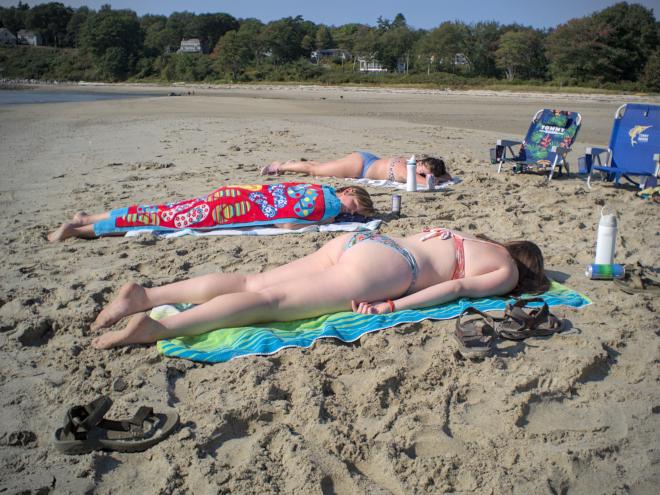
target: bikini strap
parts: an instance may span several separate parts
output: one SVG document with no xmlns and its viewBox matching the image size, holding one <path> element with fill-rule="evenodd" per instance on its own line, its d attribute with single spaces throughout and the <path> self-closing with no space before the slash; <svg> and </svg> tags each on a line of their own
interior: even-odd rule
<svg viewBox="0 0 660 495">
<path fill-rule="evenodd" d="M 422 232 L 426 233 L 421 239 L 422 242 L 435 237 L 439 237 L 444 240 L 455 237 L 454 233 L 451 229 L 432 227 L 434 228 L 425 228 Z"/>
</svg>

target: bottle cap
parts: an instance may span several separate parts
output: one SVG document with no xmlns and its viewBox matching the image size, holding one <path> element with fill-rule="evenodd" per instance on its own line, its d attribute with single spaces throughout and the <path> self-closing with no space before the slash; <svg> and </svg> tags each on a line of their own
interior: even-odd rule
<svg viewBox="0 0 660 495">
<path fill-rule="evenodd" d="M 613 213 L 608 214 L 604 214 L 604 210 L 608 207 L 604 205 L 601 209 L 601 217 L 599 223 L 599 225 L 601 225 L 609 227 L 617 227 L 617 218 L 615 214 Z"/>
<path fill-rule="evenodd" d="M 414 154 L 407 160 L 407 164 L 415 164 L 416 162 L 415 156 Z"/>
</svg>

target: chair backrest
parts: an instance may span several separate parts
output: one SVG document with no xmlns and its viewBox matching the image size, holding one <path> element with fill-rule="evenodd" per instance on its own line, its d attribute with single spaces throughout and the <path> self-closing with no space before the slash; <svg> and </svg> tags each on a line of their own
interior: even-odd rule
<svg viewBox="0 0 660 495">
<path fill-rule="evenodd" d="M 558 110 L 540 109 L 535 115 L 531 123 L 521 149 L 519 159 L 529 164 L 548 166 L 552 164 L 556 155 L 552 150 L 553 146 L 560 146 L 569 149 L 573 144 L 577 136 L 581 123 L 581 115 L 576 112 Z"/>
<path fill-rule="evenodd" d="M 653 158 L 654 154 L 660 153 L 660 106 L 648 104 L 629 103 L 621 106 L 616 112 L 609 144 L 611 152 L 611 166 L 615 167 L 625 173 L 636 174 L 655 174 L 656 164 Z"/>
</svg>

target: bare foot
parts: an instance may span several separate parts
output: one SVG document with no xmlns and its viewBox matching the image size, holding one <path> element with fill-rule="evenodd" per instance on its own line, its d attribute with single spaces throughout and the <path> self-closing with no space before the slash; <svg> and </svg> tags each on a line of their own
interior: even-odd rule
<svg viewBox="0 0 660 495">
<path fill-rule="evenodd" d="M 52 232 L 47 235 L 48 241 L 52 243 L 62 241 L 75 235 L 75 227 L 77 226 L 70 223 L 63 223 L 59 228 Z"/>
<path fill-rule="evenodd" d="M 260 172 L 261 175 L 279 175 L 280 171 L 281 162 L 276 161 L 262 168 Z"/>
<path fill-rule="evenodd" d="M 97 349 L 107 349 L 114 347 L 131 344 L 151 343 L 156 341 L 166 330 L 164 326 L 151 318 L 145 312 L 132 317 L 128 324 L 124 329 L 117 331 L 110 331 L 92 340 L 92 346 Z"/>
<path fill-rule="evenodd" d="M 150 308 L 145 289 L 141 286 L 133 282 L 129 282 L 122 286 L 117 296 L 100 312 L 95 321 L 91 326 L 92 331 L 111 326 L 126 316 L 140 312 Z"/>
<path fill-rule="evenodd" d="M 76 225 L 78 226 L 85 225 L 89 223 L 88 220 L 89 215 L 86 212 L 82 211 L 78 211 L 73 217 L 71 223 Z"/>
</svg>

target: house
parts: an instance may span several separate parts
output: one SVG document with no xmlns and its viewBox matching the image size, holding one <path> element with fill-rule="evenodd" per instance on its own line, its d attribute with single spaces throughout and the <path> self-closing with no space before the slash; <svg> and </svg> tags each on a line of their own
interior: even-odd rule
<svg viewBox="0 0 660 495">
<path fill-rule="evenodd" d="M 324 59 L 339 60 L 343 62 L 351 59 L 351 55 L 348 51 L 340 49 L 322 49 L 311 52 L 310 57 L 312 61 L 318 63 Z"/>
<path fill-rule="evenodd" d="M 0 45 L 16 45 L 17 41 L 16 38 L 8 29 L 4 28 L 0 28 Z"/>
<path fill-rule="evenodd" d="M 387 72 L 387 68 L 384 68 L 381 63 L 374 59 L 358 58 L 359 68 L 359 72 Z"/>
<path fill-rule="evenodd" d="M 183 39 L 180 44 L 180 47 L 177 53 L 203 53 L 202 45 L 200 39 L 196 38 L 190 39 Z"/>
<path fill-rule="evenodd" d="M 41 38 L 39 34 L 32 31 L 24 30 L 19 30 L 16 36 L 18 44 L 22 44 L 27 45 L 36 46 L 41 44 Z"/>
</svg>

